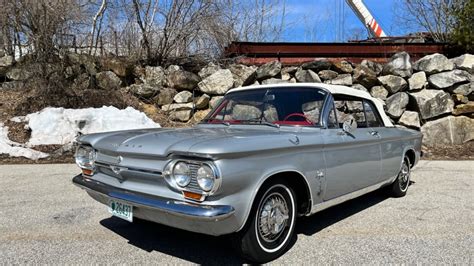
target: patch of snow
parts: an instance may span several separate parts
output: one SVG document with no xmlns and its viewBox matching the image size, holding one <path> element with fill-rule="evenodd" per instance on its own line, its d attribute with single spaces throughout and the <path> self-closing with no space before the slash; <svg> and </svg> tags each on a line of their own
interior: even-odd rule
<svg viewBox="0 0 474 266">
<path fill-rule="evenodd" d="M 24 116 L 17 116 L 19 117 L 14 117 L 9 120 L 13 122 L 20 123 L 25 122 L 26 117 Z"/>
<path fill-rule="evenodd" d="M 8 127 L 4 127 L 3 123 L 0 123 L 0 154 L 7 154 L 12 157 L 23 157 L 35 160 L 48 157 L 48 154 L 33 150 L 33 149 L 22 147 L 22 145 L 13 141 L 9 140 L 8 135 Z"/>
<path fill-rule="evenodd" d="M 154 122 L 143 113 L 131 107 L 121 110 L 111 106 L 106 106 L 99 108 L 73 109 L 55 108 L 49 107 L 44 109 L 39 112 L 28 114 L 25 119 L 31 131 L 31 137 L 27 144 L 27 146 L 57 144 L 62 145 L 72 143 L 78 135 L 85 134 L 132 129 L 153 128 L 160 127 L 160 125 Z"/>
</svg>

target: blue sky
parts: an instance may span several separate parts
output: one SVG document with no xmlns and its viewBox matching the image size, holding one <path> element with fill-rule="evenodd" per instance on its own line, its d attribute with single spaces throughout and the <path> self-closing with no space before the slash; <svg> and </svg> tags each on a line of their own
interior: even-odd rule
<svg viewBox="0 0 474 266">
<path fill-rule="evenodd" d="M 344 34 L 342 42 L 355 36 L 362 35 L 366 38 L 366 31 L 363 31 L 363 25 L 362 24 L 344 0 L 286 0 L 286 17 L 287 29 L 282 37 L 282 41 L 292 41 L 297 42 L 314 41 L 331 42 L 341 40 L 341 37 L 337 38 L 336 29 L 336 23 L 344 24 Z M 397 6 L 403 1 L 400 0 L 364 0 L 364 2 L 386 33 L 390 36 L 397 36 L 407 34 L 406 30 L 397 26 L 396 16 L 395 15 Z M 345 7 L 337 8 L 342 5 Z"/>
</svg>

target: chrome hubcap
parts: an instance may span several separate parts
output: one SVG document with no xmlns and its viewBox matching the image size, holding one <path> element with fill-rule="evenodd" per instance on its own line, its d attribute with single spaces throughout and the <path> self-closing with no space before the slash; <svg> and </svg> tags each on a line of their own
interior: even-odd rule
<svg viewBox="0 0 474 266">
<path fill-rule="evenodd" d="M 264 240 L 268 242 L 272 242 L 276 240 L 281 234 L 286 226 L 289 218 L 289 212 L 287 204 L 284 198 L 281 194 L 277 193 L 273 193 L 266 198 L 263 203 L 259 213 L 258 226 L 260 235 Z"/>
<path fill-rule="evenodd" d="M 406 164 L 408 163 L 404 163 L 402 167 L 401 171 L 399 175 L 399 179 L 400 189 L 404 191 L 405 190 L 408 188 L 410 174 L 410 170 L 408 165 Z"/>
</svg>

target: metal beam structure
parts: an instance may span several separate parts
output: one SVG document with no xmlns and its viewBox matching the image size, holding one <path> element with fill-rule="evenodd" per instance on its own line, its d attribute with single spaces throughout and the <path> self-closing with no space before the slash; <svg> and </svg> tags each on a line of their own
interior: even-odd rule
<svg viewBox="0 0 474 266">
<path fill-rule="evenodd" d="M 333 60 L 345 59 L 357 63 L 367 59 L 378 62 L 385 62 L 394 54 L 398 52 L 404 51 L 410 54 L 413 59 L 417 59 L 429 54 L 438 53 L 448 53 L 447 44 L 431 43 L 404 43 L 382 42 L 350 43 L 281 43 L 241 42 L 232 42 L 225 50 L 224 56 L 229 57 L 239 57 L 239 61 L 246 64 L 262 64 L 274 60 L 278 60 L 286 64 L 298 64 L 322 58 Z"/>
</svg>

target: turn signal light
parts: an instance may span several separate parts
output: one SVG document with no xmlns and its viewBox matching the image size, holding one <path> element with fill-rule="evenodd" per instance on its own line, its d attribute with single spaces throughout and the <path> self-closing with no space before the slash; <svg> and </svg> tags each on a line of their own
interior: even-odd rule
<svg viewBox="0 0 474 266">
<path fill-rule="evenodd" d="M 196 193 L 187 191 L 183 191 L 183 194 L 185 198 L 191 199 L 197 201 L 202 201 L 202 199 L 203 195 Z"/>
<path fill-rule="evenodd" d="M 85 175 L 92 176 L 93 174 L 93 170 L 87 169 L 82 169 L 82 173 Z"/>
</svg>

